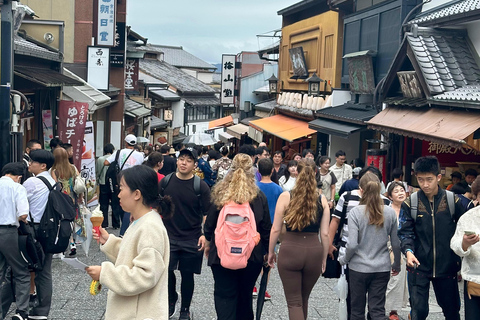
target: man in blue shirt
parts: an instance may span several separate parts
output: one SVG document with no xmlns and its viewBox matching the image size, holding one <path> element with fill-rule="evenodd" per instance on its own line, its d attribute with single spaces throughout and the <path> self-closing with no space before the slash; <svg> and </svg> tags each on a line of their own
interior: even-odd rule
<svg viewBox="0 0 480 320">
<path fill-rule="evenodd" d="M 271 175 L 273 171 L 273 161 L 269 158 L 259 159 L 258 166 L 258 170 L 261 175 L 261 180 L 256 183 L 260 190 L 266 195 L 268 202 L 269 210 L 272 223 L 273 223 L 275 213 L 275 209 L 277 201 L 280 195 L 283 191 L 282 188 L 271 180 Z"/>
</svg>

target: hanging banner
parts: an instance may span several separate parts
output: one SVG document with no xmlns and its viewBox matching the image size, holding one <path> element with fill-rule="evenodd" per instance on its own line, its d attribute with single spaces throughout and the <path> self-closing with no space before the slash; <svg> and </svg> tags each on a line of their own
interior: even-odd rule
<svg viewBox="0 0 480 320">
<path fill-rule="evenodd" d="M 81 162 L 84 136 L 88 110 L 88 103 L 61 100 L 59 103 L 58 112 L 58 125 L 59 137 L 62 142 L 72 144 L 73 150 L 74 164 L 80 172 L 81 168 Z"/>
<path fill-rule="evenodd" d="M 49 151 L 51 150 L 50 145 L 50 141 L 53 137 L 53 124 L 52 119 L 51 110 L 42 110 L 43 131 L 44 147 L 45 149 Z"/>
<path fill-rule="evenodd" d="M 81 176 L 85 179 L 86 183 L 87 191 L 87 206 L 92 207 L 98 205 L 98 198 L 96 192 L 95 156 L 94 133 L 94 129 L 93 122 L 89 121 L 86 124 L 84 137 L 83 142 L 81 161 L 81 168 L 80 172 Z"/>
<path fill-rule="evenodd" d="M 235 69 L 236 55 L 231 55 L 223 54 L 222 57 L 221 88 L 220 99 L 221 104 L 234 104 L 235 80 Z"/>
</svg>

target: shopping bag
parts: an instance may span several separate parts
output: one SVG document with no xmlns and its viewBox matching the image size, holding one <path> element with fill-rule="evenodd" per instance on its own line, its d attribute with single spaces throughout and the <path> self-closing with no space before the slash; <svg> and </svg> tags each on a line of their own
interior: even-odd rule
<svg viewBox="0 0 480 320">
<path fill-rule="evenodd" d="M 340 299 L 339 304 L 339 320 L 347 320 L 348 316 L 347 307 L 346 301 L 348 293 L 348 285 L 344 271 L 344 267 L 342 267 L 342 273 L 337 283 L 334 287 L 334 290 L 339 298 Z"/>
</svg>

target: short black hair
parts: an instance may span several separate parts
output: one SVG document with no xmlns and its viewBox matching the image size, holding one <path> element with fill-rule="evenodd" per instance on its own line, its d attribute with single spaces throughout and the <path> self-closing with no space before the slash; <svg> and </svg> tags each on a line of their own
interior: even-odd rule
<svg viewBox="0 0 480 320">
<path fill-rule="evenodd" d="M 104 150 L 104 154 L 113 154 L 113 152 L 115 149 L 114 145 L 110 143 L 109 143 L 105 145 L 103 149 Z"/>
<path fill-rule="evenodd" d="M 32 139 L 28 141 L 26 145 L 27 146 L 25 147 L 30 149 L 34 146 L 32 145 L 39 144 L 41 145 L 41 142 L 37 139 Z"/>
<path fill-rule="evenodd" d="M 382 178 L 383 178 L 382 174 L 380 170 L 374 166 L 367 166 L 360 171 L 359 176 L 359 180 L 368 172 L 370 172 L 374 174 L 378 177 L 379 181 L 382 182 Z"/>
<path fill-rule="evenodd" d="M 265 150 L 268 154 L 270 153 L 270 149 L 266 148 L 268 147 L 263 146 L 262 147 L 258 147 L 255 152 L 256 155 L 262 155 Z"/>
<path fill-rule="evenodd" d="M 258 170 L 262 177 L 263 176 L 270 176 L 272 173 L 273 165 L 273 161 L 269 158 L 262 158 L 264 159 L 260 159 L 257 164 Z"/>
<path fill-rule="evenodd" d="M 238 153 L 241 153 L 246 154 L 252 157 L 253 156 L 255 156 L 255 149 L 253 145 L 249 144 L 243 144 L 239 149 Z"/>
<path fill-rule="evenodd" d="M 162 145 L 160 149 L 160 151 L 162 154 L 169 153 L 170 147 L 166 144 L 164 145 Z"/>
<path fill-rule="evenodd" d="M 223 145 L 223 143 L 218 142 L 213 145 L 213 149 L 216 151 L 220 151 L 220 149 Z"/>
<path fill-rule="evenodd" d="M 26 167 L 25 162 L 21 161 L 23 162 L 12 162 L 7 164 L 2 168 L 1 172 L 1 176 L 6 176 L 4 175 L 9 174 L 15 176 L 23 176 L 26 172 Z"/>
<path fill-rule="evenodd" d="M 317 163 L 315 163 L 319 166 L 324 163 L 328 160 L 331 162 L 331 159 L 327 156 L 321 156 L 317 157 Z"/>
<path fill-rule="evenodd" d="M 363 168 L 365 164 L 363 160 L 360 158 L 355 158 L 353 161 L 354 166 L 357 167 Z"/>
<path fill-rule="evenodd" d="M 475 179 L 478 175 L 478 172 L 474 169 L 472 168 L 470 168 L 465 171 L 465 176 L 471 175 L 475 177 Z"/>
<path fill-rule="evenodd" d="M 154 151 L 153 152 L 149 154 L 148 158 L 145 162 L 144 164 L 152 168 L 154 168 L 157 164 L 158 162 L 162 162 L 164 159 L 163 155 L 160 152 Z"/>
<path fill-rule="evenodd" d="M 396 168 L 392 171 L 392 175 L 393 179 L 397 179 L 401 178 L 404 174 L 402 169 L 400 168 Z"/>
<path fill-rule="evenodd" d="M 73 147 L 72 144 L 68 143 L 63 143 L 61 146 L 65 149 L 67 150 L 68 149 Z"/>
<path fill-rule="evenodd" d="M 220 148 L 220 151 L 221 155 L 226 156 L 228 155 L 229 151 L 229 150 L 228 146 L 224 145 Z"/>
<path fill-rule="evenodd" d="M 449 190 L 455 194 L 465 194 L 466 192 L 470 192 L 471 190 L 467 183 L 464 181 L 462 181 L 458 183 L 452 186 L 453 187 Z"/>
<path fill-rule="evenodd" d="M 178 143 L 175 148 L 176 151 L 180 151 L 184 146 L 183 143 Z"/>
<path fill-rule="evenodd" d="M 305 158 L 308 153 L 312 153 L 310 154 L 314 155 L 314 153 L 312 149 L 304 149 L 302 152 L 302 158 Z"/>
<path fill-rule="evenodd" d="M 37 162 L 41 164 L 46 164 L 46 169 L 49 170 L 53 165 L 55 160 L 54 155 L 50 152 L 46 150 L 42 149 L 37 149 L 39 150 L 33 150 L 30 152 L 30 156 L 31 160 Z"/>
<path fill-rule="evenodd" d="M 274 152 L 274 155 L 281 155 L 282 159 L 284 156 L 284 155 L 283 151 L 278 150 Z"/>
<path fill-rule="evenodd" d="M 422 173 L 431 173 L 437 176 L 440 172 L 440 166 L 437 157 L 433 156 L 424 156 L 426 157 L 421 157 L 416 160 L 414 164 L 414 172 L 415 174 Z"/>
<path fill-rule="evenodd" d="M 61 146 L 63 144 L 62 140 L 58 139 L 60 138 L 55 137 L 50 140 L 50 143 L 49 143 L 52 150 L 59 146 Z"/>
<path fill-rule="evenodd" d="M 346 153 L 342 150 L 338 150 L 335 154 L 335 156 L 336 158 L 342 156 L 346 156 Z"/>
</svg>

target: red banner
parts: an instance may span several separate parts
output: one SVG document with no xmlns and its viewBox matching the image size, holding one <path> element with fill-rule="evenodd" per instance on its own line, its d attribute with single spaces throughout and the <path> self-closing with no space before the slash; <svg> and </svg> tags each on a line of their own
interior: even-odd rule
<svg viewBox="0 0 480 320">
<path fill-rule="evenodd" d="M 71 144 L 73 147 L 73 152 L 74 164 L 80 172 L 81 168 L 81 161 L 84 144 L 84 135 L 88 111 L 88 103 L 61 100 L 59 103 L 58 114 L 58 125 L 59 137 L 62 142 Z"/>
<path fill-rule="evenodd" d="M 457 162 L 480 162 L 480 152 L 469 148 L 464 147 L 460 148 L 452 147 L 424 140 L 422 143 L 422 156 L 433 155 L 437 157 L 440 163 L 441 167 L 456 167 L 458 166 Z"/>
</svg>

